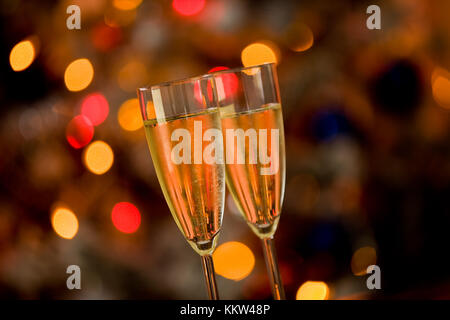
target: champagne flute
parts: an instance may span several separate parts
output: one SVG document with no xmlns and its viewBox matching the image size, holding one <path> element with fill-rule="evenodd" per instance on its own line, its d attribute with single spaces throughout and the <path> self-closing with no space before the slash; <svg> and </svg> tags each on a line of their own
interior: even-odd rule
<svg viewBox="0 0 450 320">
<path fill-rule="evenodd" d="M 218 300 L 218 294 L 215 279 L 212 255 L 215 248 L 222 221 L 225 190 L 225 168 L 223 162 L 223 146 L 220 115 L 214 88 L 213 76 L 208 75 L 193 78 L 168 82 L 146 88 L 137 89 L 143 118 L 146 136 L 154 166 L 165 198 L 175 222 L 192 248 L 201 256 L 203 269 L 208 291 L 209 299 Z"/>
<path fill-rule="evenodd" d="M 236 204 L 250 228 L 261 239 L 264 249 L 265 259 L 274 299 L 279 300 L 285 299 L 284 291 L 277 261 L 273 238 L 279 221 L 284 194 L 285 182 L 285 152 L 283 122 L 275 64 L 271 63 L 250 67 L 214 72 L 217 94 L 219 102 L 225 148 L 226 178 L 226 184 Z"/>
</svg>

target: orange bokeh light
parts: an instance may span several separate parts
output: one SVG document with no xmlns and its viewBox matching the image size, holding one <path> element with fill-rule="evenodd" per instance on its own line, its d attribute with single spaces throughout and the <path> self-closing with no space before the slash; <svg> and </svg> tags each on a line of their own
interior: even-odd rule
<svg viewBox="0 0 450 320">
<path fill-rule="evenodd" d="M 216 273 L 228 279 L 238 281 L 243 279 L 251 273 L 255 264 L 255 259 L 252 251 L 243 243 L 235 241 L 231 241 L 222 244 L 214 251 L 213 256 Z"/>
<path fill-rule="evenodd" d="M 296 52 L 300 52 L 305 51 L 309 49 L 313 46 L 314 42 L 314 37 L 313 33 L 310 28 L 306 25 L 302 24 L 296 27 L 295 34 L 292 35 L 293 38 L 290 44 L 291 49 Z"/>
<path fill-rule="evenodd" d="M 254 66 L 266 63 L 278 63 L 279 59 L 278 54 L 279 50 L 274 44 L 270 42 L 265 41 L 261 42 L 253 43 L 249 45 L 242 50 L 241 57 L 242 62 L 245 67 Z"/>
<path fill-rule="evenodd" d="M 16 44 L 12 49 L 9 57 L 11 68 L 15 71 L 22 71 L 26 69 L 31 65 L 35 58 L 35 49 L 33 43 L 29 40 L 25 40 L 27 41 L 22 41 Z"/>
<path fill-rule="evenodd" d="M 432 87 L 432 92 L 434 100 L 442 107 L 446 109 L 450 109 L 450 73 L 445 70 L 440 68 L 436 68 L 433 72 L 431 77 Z"/>
<path fill-rule="evenodd" d="M 368 266 L 376 264 L 377 258 L 376 250 L 372 247 L 368 246 L 366 247 L 362 247 L 355 251 L 352 257 L 351 262 L 351 267 L 353 274 L 358 275 L 365 275 Z"/>
<path fill-rule="evenodd" d="M 69 91 L 80 91 L 86 88 L 92 82 L 94 75 L 94 71 L 93 67 L 91 63 L 88 59 L 83 58 L 75 60 L 68 65 L 65 71 L 64 79 L 66 86 Z"/>
<path fill-rule="evenodd" d="M 52 226 L 55 232 L 61 237 L 65 239 L 71 239 L 77 234 L 79 226 L 77 217 L 70 209 L 62 207 L 58 207 L 60 208 L 56 208 L 52 214 L 51 220 Z"/>
<path fill-rule="evenodd" d="M 143 122 L 141 114 L 139 102 L 137 98 L 133 99 L 130 99 L 124 102 L 119 109 L 118 114 L 118 121 L 120 125 L 124 130 L 129 131 L 135 131 L 139 129 L 143 126 Z"/>
<path fill-rule="evenodd" d="M 128 10 L 132 10 L 138 7 L 142 2 L 142 0 L 113 0 L 113 6 L 118 9 L 127 11 Z"/>
<path fill-rule="evenodd" d="M 296 300 L 327 300 L 329 296 L 329 289 L 326 283 L 321 281 L 308 281 L 304 283 L 303 283 L 298 290 L 296 296 Z"/>
<path fill-rule="evenodd" d="M 86 149 L 84 153 L 84 163 L 88 170 L 95 174 L 100 175 L 105 173 L 112 167 L 114 160 L 114 154 L 111 147 L 105 142 L 100 140 L 91 143 Z"/>
</svg>

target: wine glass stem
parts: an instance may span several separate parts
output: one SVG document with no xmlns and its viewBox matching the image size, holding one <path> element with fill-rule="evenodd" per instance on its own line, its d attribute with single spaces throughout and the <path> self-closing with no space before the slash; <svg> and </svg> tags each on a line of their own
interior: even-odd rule
<svg viewBox="0 0 450 320">
<path fill-rule="evenodd" d="M 207 286 L 209 300 L 217 300 L 219 299 L 215 277 L 213 262 L 212 256 L 210 255 L 203 255 L 201 256 L 202 260 L 202 265 L 206 282 Z"/>
<path fill-rule="evenodd" d="M 285 295 L 281 277 L 278 266 L 275 247 L 273 238 L 264 238 L 262 240 L 264 248 L 264 253 L 266 265 L 270 280 L 272 291 L 273 296 L 275 300 L 285 300 Z"/>
</svg>

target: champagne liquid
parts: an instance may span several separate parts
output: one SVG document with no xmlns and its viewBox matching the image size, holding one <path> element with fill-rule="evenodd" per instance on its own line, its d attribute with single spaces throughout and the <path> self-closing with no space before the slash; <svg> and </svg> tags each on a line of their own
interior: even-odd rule
<svg viewBox="0 0 450 320">
<path fill-rule="evenodd" d="M 284 195 L 285 179 L 285 151 L 283 122 L 280 104 L 269 104 L 258 109 L 237 113 L 229 112 L 227 107 L 221 109 L 222 127 L 226 148 L 230 147 L 226 133 L 226 129 L 255 129 L 257 133 L 261 129 L 267 129 L 267 154 L 272 157 L 272 161 L 278 161 L 278 171 L 271 175 L 261 175 L 261 168 L 269 165 L 264 165 L 257 159 L 256 163 L 250 163 L 250 157 L 255 158 L 259 150 L 255 150 L 255 145 L 250 144 L 250 139 L 246 136 L 244 144 L 238 144 L 236 138 L 233 143 L 235 159 L 238 153 L 245 156 L 245 164 L 239 164 L 235 161 L 226 161 L 226 183 L 240 211 L 251 228 L 260 238 L 267 238 L 272 237 L 276 230 L 278 223 Z M 271 155 L 271 129 L 278 129 L 279 136 L 278 141 L 279 147 L 276 153 Z"/>
<path fill-rule="evenodd" d="M 150 120 L 144 122 L 146 136 L 150 151 L 157 174 L 158 179 L 171 212 L 179 228 L 189 243 L 200 255 L 209 254 L 214 251 L 217 237 L 222 221 L 225 185 L 225 171 L 224 164 L 208 164 L 203 161 L 199 164 L 194 164 L 194 140 L 203 138 L 194 136 L 194 121 L 201 121 L 203 132 L 211 128 L 221 130 L 220 116 L 218 109 L 209 109 L 203 112 L 164 120 Z M 177 129 L 185 129 L 191 134 L 191 154 L 192 164 L 175 164 L 171 157 L 172 148 L 180 141 L 171 141 L 172 132 Z M 202 152 L 209 143 L 205 141 L 202 144 Z"/>
</svg>

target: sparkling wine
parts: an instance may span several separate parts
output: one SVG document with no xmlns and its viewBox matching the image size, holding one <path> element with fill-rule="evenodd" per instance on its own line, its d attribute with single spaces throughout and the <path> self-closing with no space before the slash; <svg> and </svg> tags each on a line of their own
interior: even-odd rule
<svg viewBox="0 0 450 320">
<path fill-rule="evenodd" d="M 158 179 L 171 212 L 179 228 L 192 247 L 201 255 L 210 254 L 214 251 L 217 237 L 221 226 L 223 210 L 225 181 L 225 168 L 223 162 L 208 163 L 204 161 L 197 161 L 194 153 L 199 151 L 203 152 L 208 147 L 208 143 L 202 142 L 202 136 L 198 136 L 197 128 L 201 126 L 201 134 L 212 128 L 221 133 L 221 121 L 218 109 L 209 109 L 199 113 L 181 116 L 163 120 L 159 119 L 149 120 L 144 122 L 146 137 Z M 192 163 L 174 162 L 172 151 L 179 141 L 172 141 L 172 134 L 178 129 L 182 129 L 192 137 L 187 141 L 191 144 L 188 157 L 192 159 Z M 223 152 L 223 144 L 220 140 L 221 149 L 214 152 Z"/>
<path fill-rule="evenodd" d="M 232 150 L 233 155 L 226 159 L 226 183 L 240 211 L 251 228 L 261 238 L 271 238 L 276 230 L 284 196 L 285 174 L 285 149 L 283 123 L 281 105 L 277 103 L 263 106 L 259 109 L 236 113 L 232 106 L 221 108 L 222 128 L 227 157 Z M 261 151 L 268 154 L 276 171 L 271 174 L 262 174 L 269 164 L 263 164 L 258 157 Z M 226 134 L 227 129 L 241 129 L 249 134 L 245 137 L 243 143 L 239 144 L 237 138 Z M 261 146 L 258 140 L 265 139 L 267 150 L 256 150 Z M 244 162 L 238 160 L 238 156 L 246 158 Z M 262 130 L 266 132 L 266 136 L 260 134 Z M 278 134 L 272 137 L 276 133 Z"/>
</svg>

